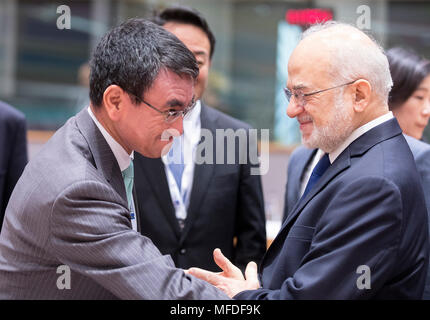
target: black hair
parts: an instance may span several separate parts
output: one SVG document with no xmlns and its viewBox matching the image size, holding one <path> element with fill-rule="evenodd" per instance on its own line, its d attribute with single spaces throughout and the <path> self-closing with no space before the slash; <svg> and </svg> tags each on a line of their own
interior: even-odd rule
<svg viewBox="0 0 430 320">
<path fill-rule="evenodd" d="M 183 6 L 173 6 L 169 7 L 158 13 L 151 20 L 162 26 L 168 22 L 177 22 L 186 24 L 190 24 L 200 28 L 207 35 L 210 45 L 210 59 L 212 59 L 215 47 L 216 40 L 214 35 L 211 30 L 206 20 L 200 12 L 195 9 L 189 7 Z"/>
<path fill-rule="evenodd" d="M 94 51 L 90 63 L 90 101 L 96 108 L 102 105 L 104 91 L 108 86 L 114 84 L 119 86 L 129 94 L 134 104 L 138 102 L 134 96 L 140 97 L 150 88 L 162 68 L 172 71 L 181 76 L 187 75 L 196 80 L 199 70 L 194 56 L 178 38 L 153 22 L 143 19 L 134 18 L 126 21 L 108 32 L 100 41 Z"/>
<path fill-rule="evenodd" d="M 393 110 L 403 104 L 413 93 L 426 76 L 430 75 L 430 61 L 421 57 L 411 49 L 405 49 L 398 46 L 387 51 L 387 57 L 393 82 L 393 86 L 389 96 L 389 100 L 388 102 L 390 110 Z"/>
</svg>

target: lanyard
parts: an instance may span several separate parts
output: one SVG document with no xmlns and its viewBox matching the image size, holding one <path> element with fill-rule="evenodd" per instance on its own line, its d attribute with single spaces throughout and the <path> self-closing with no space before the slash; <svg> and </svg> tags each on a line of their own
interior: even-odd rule
<svg viewBox="0 0 430 320">
<path fill-rule="evenodd" d="M 168 162 L 167 155 L 163 156 L 162 160 L 165 166 L 165 171 L 171 196 L 177 219 L 185 220 L 187 216 L 187 209 L 189 205 L 194 173 L 195 161 L 195 152 L 200 139 L 201 128 L 200 119 L 200 115 L 201 107 L 199 100 L 191 112 L 189 120 L 184 120 L 183 153 L 184 165 L 184 169 L 181 180 L 181 190 L 179 190 L 175 179 L 169 167 Z"/>
<path fill-rule="evenodd" d="M 189 202 L 192 179 L 193 163 L 189 163 L 185 165 L 181 183 L 182 189 L 180 192 L 175 179 L 168 165 L 165 166 L 166 173 L 169 187 L 170 193 L 175 211 L 176 218 L 185 220 L 187 216 L 187 209 Z"/>
<path fill-rule="evenodd" d="M 195 152 L 198 144 L 193 145 L 195 146 L 186 145 L 184 151 L 184 169 L 181 180 L 181 185 L 182 187 L 180 191 L 174 177 L 166 161 L 164 162 L 166 175 L 171 196 L 173 205 L 175 210 L 176 218 L 185 220 L 187 216 L 187 210 L 189 203 L 193 180 L 194 170 L 195 165 L 194 160 Z"/>
</svg>

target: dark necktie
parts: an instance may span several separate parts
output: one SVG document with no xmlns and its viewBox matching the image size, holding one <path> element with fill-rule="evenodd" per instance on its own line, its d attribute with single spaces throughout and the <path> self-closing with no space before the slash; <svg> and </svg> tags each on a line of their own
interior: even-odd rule
<svg viewBox="0 0 430 320">
<path fill-rule="evenodd" d="M 323 175 L 330 165 L 330 161 L 327 152 L 319 161 L 313 170 L 301 199 L 303 199 L 312 188 L 317 182 L 320 178 Z"/>
</svg>

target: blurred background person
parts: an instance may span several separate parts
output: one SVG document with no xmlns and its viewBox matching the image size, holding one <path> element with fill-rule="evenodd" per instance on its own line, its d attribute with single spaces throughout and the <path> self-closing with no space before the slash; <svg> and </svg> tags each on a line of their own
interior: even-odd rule
<svg viewBox="0 0 430 320">
<path fill-rule="evenodd" d="M 397 119 L 404 133 L 416 139 L 422 139 L 424 130 L 429 121 L 430 113 L 430 61 L 421 57 L 412 51 L 404 48 L 396 47 L 387 51 L 387 56 L 389 60 L 390 70 L 393 80 L 393 87 L 389 99 L 389 107 Z"/>
<path fill-rule="evenodd" d="M 430 216 L 430 145 L 417 139 L 422 139 L 424 129 L 428 122 L 430 115 L 430 61 L 421 57 L 414 52 L 400 47 L 396 47 L 387 51 L 387 55 L 393 82 L 393 87 L 390 93 L 389 100 L 389 107 L 397 119 L 404 133 L 406 139 L 412 152 L 419 172 L 421 177 L 428 213 Z M 429 301 L 430 297 L 430 269 L 427 278 L 423 298 Z"/>
<path fill-rule="evenodd" d="M 89 95 L 89 91 L 90 71 L 90 67 L 88 62 L 85 62 L 79 67 L 78 72 L 78 77 L 77 77 L 79 88 L 80 86 L 80 91 L 78 95 L 75 107 L 76 113 L 89 106 L 90 102 Z"/>
<path fill-rule="evenodd" d="M 26 122 L 24 114 L 7 104 L 0 101 L 0 233 L 7 204 L 13 190 L 27 163 L 27 139 Z"/>
<path fill-rule="evenodd" d="M 195 164 L 194 160 L 197 146 L 201 140 L 201 129 L 209 129 L 215 138 L 215 129 L 250 129 L 249 125 L 222 113 L 208 106 L 201 100 L 207 86 L 209 71 L 215 47 L 215 38 L 204 17 L 196 10 L 186 7 L 175 6 L 166 9 L 155 16 L 154 21 L 178 37 L 194 55 L 199 65 L 199 73 L 195 87 L 196 106 L 190 113 L 190 117 L 184 120 L 184 135 L 175 139 L 172 148 L 173 157 L 179 154 L 184 161 L 180 163 L 169 163 L 169 157 L 165 156 L 161 159 L 151 159 L 136 153 L 135 160 L 135 178 L 136 194 L 144 200 L 139 202 L 140 226 L 142 234 L 149 237 L 163 254 L 171 254 L 177 267 L 186 268 L 196 266 L 210 270 L 219 270 L 214 262 L 212 253 L 215 248 L 221 248 L 225 255 L 243 269 L 250 260 L 259 261 L 266 251 L 266 241 L 264 203 L 260 175 L 250 175 L 251 164 L 248 157 L 246 164 L 239 164 L 239 149 L 246 150 L 247 144 L 235 142 L 235 164 L 211 164 L 207 163 Z M 214 141 L 213 148 L 219 144 Z M 225 146 L 225 140 L 220 142 Z"/>
</svg>

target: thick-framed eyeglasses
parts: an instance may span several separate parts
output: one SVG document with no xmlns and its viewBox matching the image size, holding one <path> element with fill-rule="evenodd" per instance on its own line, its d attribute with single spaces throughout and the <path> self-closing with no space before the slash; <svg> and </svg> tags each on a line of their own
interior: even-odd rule
<svg viewBox="0 0 430 320">
<path fill-rule="evenodd" d="M 174 110 L 162 111 L 155 107 L 151 104 L 147 102 L 143 99 L 127 91 L 126 92 L 135 98 L 138 102 L 139 103 L 143 103 L 154 110 L 164 115 L 164 119 L 166 123 L 172 123 L 180 117 L 181 117 L 185 118 L 195 106 L 196 104 L 195 97 L 193 97 L 189 105 L 182 110 Z"/>
<path fill-rule="evenodd" d="M 354 80 L 347 83 L 321 90 L 316 91 L 309 93 L 303 93 L 303 92 L 299 90 L 295 91 L 291 91 L 287 88 L 284 88 L 284 92 L 286 96 L 288 103 L 291 99 L 294 95 L 296 102 L 299 107 L 303 107 L 306 105 L 307 101 L 306 102 L 306 97 L 316 94 L 331 90 L 337 88 L 352 84 L 353 83 L 357 81 L 358 80 Z"/>
</svg>

